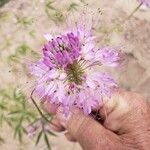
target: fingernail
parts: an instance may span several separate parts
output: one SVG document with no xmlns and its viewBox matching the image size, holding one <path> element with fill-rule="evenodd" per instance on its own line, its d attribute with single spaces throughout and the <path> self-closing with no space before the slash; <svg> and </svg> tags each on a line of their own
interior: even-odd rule
<svg viewBox="0 0 150 150">
<path fill-rule="evenodd" d="M 62 126 L 66 128 L 67 126 L 67 124 L 72 114 L 72 112 L 68 110 L 65 110 L 65 108 L 61 106 L 59 108 L 58 107 L 57 116 Z"/>
</svg>

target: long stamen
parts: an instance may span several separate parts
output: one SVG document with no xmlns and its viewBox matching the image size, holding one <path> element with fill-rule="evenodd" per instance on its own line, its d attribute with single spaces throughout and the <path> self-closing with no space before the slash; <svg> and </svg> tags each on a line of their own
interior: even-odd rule
<svg viewBox="0 0 150 150">
<path fill-rule="evenodd" d="M 98 62 L 95 62 L 89 65 L 84 68 L 83 69 L 84 72 L 87 68 L 95 66 L 101 66 L 102 64 Z"/>
<path fill-rule="evenodd" d="M 82 67 L 85 66 L 88 62 L 89 61 L 84 60 L 80 63 L 78 64 Z"/>
</svg>

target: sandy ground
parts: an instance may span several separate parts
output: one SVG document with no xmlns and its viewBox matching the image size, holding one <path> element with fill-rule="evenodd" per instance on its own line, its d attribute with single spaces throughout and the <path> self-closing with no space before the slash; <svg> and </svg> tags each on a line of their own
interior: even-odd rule
<svg viewBox="0 0 150 150">
<path fill-rule="evenodd" d="M 49 18 L 45 12 L 45 4 L 44 0 L 12 0 L 4 6 L 0 8 L 0 29 L 0 68 L 0 85 L 3 85 L 3 87 L 14 84 L 14 80 L 16 85 L 23 81 L 25 76 L 19 76 L 9 72 L 10 69 L 15 68 L 19 68 L 22 66 L 12 63 L 8 65 L 8 57 L 12 54 L 14 54 L 16 49 L 21 43 L 25 42 L 34 50 L 39 50 L 43 41 L 43 34 L 47 32 L 56 25 L 52 24 L 53 16 Z M 103 31 L 99 32 L 101 45 L 107 45 L 109 40 L 109 45 L 119 46 L 123 47 L 124 51 L 128 54 L 129 58 L 128 64 L 124 67 L 120 69 L 116 70 L 109 70 L 119 82 L 121 86 L 129 90 L 136 91 L 142 94 L 147 100 L 150 99 L 150 40 L 149 42 L 150 34 L 150 11 L 142 7 L 130 20 L 125 23 L 123 32 L 114 32 L 110 35 L 106 37 L 106 39 L 101 41 L 101 37 L 103 36 Z M 88 2 L 91 9 L 95 9 L 100 8 L 102 12 L 101 21 L 99 24 L 101 24 L 103 28 L 109 28 L 114 25 L 121 20 L 124 20 L 132 11 L 139 3 L 135 0 L 88 0 L 85 2 Z M 0 146 L 0 150 L 34 150 L 32 149 L 46 150 L 45 145 L 42 143 L 36 148 L 31 140 L 32 139 L 25 139 L 26 143 L 24 145 L 20 145 L 14 140 L 10 133 L 12 132 L 7 127 L 3 129 L 3 135 L 7 140 L 6 144 Z M 57 138 L 51 138 L 50 141 L 51 141 L 53 150 L 79 150 L 80 148 L 78 144 L 73 144 L 67 141 L 61 133 Z M 78 0 L 55 0 L 54 7 L 58 8 L 60 11 L 65 12 L 69 6 L 72 2 L 77 3 L 79 6 L 83 4 Z M 80 6 L 78 10 L 81 10 Z M 53 14 L 54 12 L 50 12 Z"/>
</svg>

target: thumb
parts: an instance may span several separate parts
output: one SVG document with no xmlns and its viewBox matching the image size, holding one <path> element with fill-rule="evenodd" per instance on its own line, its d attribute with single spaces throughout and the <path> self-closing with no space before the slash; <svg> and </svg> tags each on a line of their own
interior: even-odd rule
<svg viewBox="0 0 150 150">
<path fill-rule="evenodd" d="M 64 116 L 64 111 L 62 107 L 60 107 L 57 112 L 57 117 L 60 121 L 62 125 L 66 127 L 71 136 L 77 140 L 83 148 L 84 149 L 89 150 L 108 149 L 114 149 L 120 145 L 121 147 L 120 141 L 119 143 L 119 138 L 117 135 L 103 127 L 103 126 L 91 117 L 89 116 L 84 115 L 82 111 L 78 109 L 72 109 L 67 116 Z"/>
</svg>

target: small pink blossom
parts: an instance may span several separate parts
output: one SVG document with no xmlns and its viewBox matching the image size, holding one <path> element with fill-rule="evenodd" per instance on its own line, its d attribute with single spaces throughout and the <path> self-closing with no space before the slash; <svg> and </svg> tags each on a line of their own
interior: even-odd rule
<svg viewBox="0 0 150 150">
<path fill-rule="evenodd" d="M 39 129 L 41 128 L 42 124 L 41 120 L 37 120 L 37 121 L 29 125 L 26 130 L 27 131 L 27 135 L 32 138 L 34 136 L 35 136 Z"/>
</svg>

